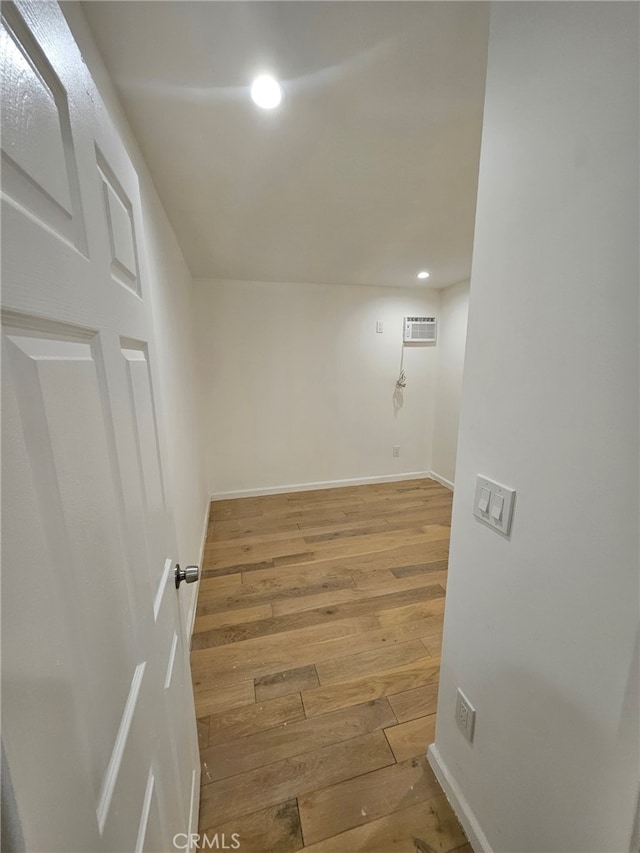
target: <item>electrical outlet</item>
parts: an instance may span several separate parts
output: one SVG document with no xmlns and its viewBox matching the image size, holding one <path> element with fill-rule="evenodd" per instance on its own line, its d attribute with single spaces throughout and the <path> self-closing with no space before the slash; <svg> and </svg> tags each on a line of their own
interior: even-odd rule
<svg viewBox="0 0 640 853">
<path fill-rule="evenodd" d="M 377 320 L 376 325 L 376 333 L 381 334 L 384 332 L 384 326 L 383 322 Z"/>
<path fill-rule="evenodd" d="M 458 727 L 469 742 L 472 743 L 474 734 L 475 720 L 476 711 L 459 687 L 457 691 L 455 712 L 456 720 Z"/>
<path fill-rule="evenodd" d="M 398 446 L 393 446 L 392 451 L 393 457 L 399 457 L 400 455 L 400 447 Z"/>
</svg>

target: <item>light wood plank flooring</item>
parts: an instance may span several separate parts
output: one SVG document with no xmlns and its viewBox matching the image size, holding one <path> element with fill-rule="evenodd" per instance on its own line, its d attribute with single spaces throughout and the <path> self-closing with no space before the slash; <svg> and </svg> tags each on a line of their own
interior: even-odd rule
<svg viewBox="0 0 640 853">
<path fill-rule="evenodd" d="M 212 503 L 192 649 L 192 667 L 202 764 L 200 833 L 239 835 L 242 853 L 288 853 L 304 848 L 315 853 L 394 850 L 400 853 L 472 853 L 464 834 L 423 756 L 434 736 L 452 495 L 433 480 L 427 479 L 216 502 Z"/>
</svg>

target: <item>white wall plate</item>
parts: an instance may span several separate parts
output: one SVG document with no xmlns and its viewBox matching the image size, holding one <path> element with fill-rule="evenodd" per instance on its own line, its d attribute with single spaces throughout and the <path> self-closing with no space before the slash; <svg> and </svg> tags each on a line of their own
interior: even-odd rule
<svg viewBox="0 0 640 853">
<path fill-rule="evenodd" d="M 515 490 L 495 482 L 478 474 L 475 488 L 473 512 L 476 517 L 492 528 L 506 536 L 510 534 L 515 496 Z"/>
</svg>

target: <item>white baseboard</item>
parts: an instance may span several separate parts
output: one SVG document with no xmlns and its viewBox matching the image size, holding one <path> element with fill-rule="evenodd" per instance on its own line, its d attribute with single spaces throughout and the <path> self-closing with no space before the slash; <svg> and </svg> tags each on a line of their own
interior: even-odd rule
<svg viewBox="0 0 640 853">
<path fill-rule="evenodd" d="M 453 491 L 454 489 L 454 483 L 445 478 L 433 471 L 431 471 L 430 474 L 431 478 L 435 480 L 447 488 Z"/>
<path fill-rule="evenodd" d="M 427 752 L 428 761 L 437 779 L 461 824 L 475 853 L 493 853 L 492 849 L 477 820 L 469 805 L 442 759 L 435 743 L 429 746 Z"/>
<path fill-rule="evenodd" d="M 430 478 L 432 472 L 426 471 L 396 474 L 371 477 L 286 485 L 264 488 L 212 493 L 210 497 L 212 501 L 280 494 L 303 491 L 335 488 L 389 482 L 399 482 L 407 480 Z"/>
<path fill-rule="evenodd" d="M 192 601 L 187 620 L 187 638 L 188 648 L 190 648 L 195 622 L 200 585 L 198 581 L 192 597 Z M 200 573 L 202 577 L 202 566 L 204 558 L 204 549 L 205 549 L 210 509 L 210 503 L 208 500 L 207 503 L 201 540 L 200 556 L 198 565 L 200 566 Z"/>
</svg>

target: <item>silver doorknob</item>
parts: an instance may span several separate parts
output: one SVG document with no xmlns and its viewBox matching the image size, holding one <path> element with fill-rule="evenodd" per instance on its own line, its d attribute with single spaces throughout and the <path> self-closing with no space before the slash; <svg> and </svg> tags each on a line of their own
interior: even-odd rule
<svg viewBox="0 0 640 853">
<path fill-rule="evenodd" d="M 175 585 L 177 590 L 180 586 L 181 582 L 192 583 L 196 582 L 199 578 L 199 567 L 194 565 L 192 566 L 188 566 L 184 569 L 181 569 L 179 564 L 176 564 L 175 573 Z"/>
</svg>

